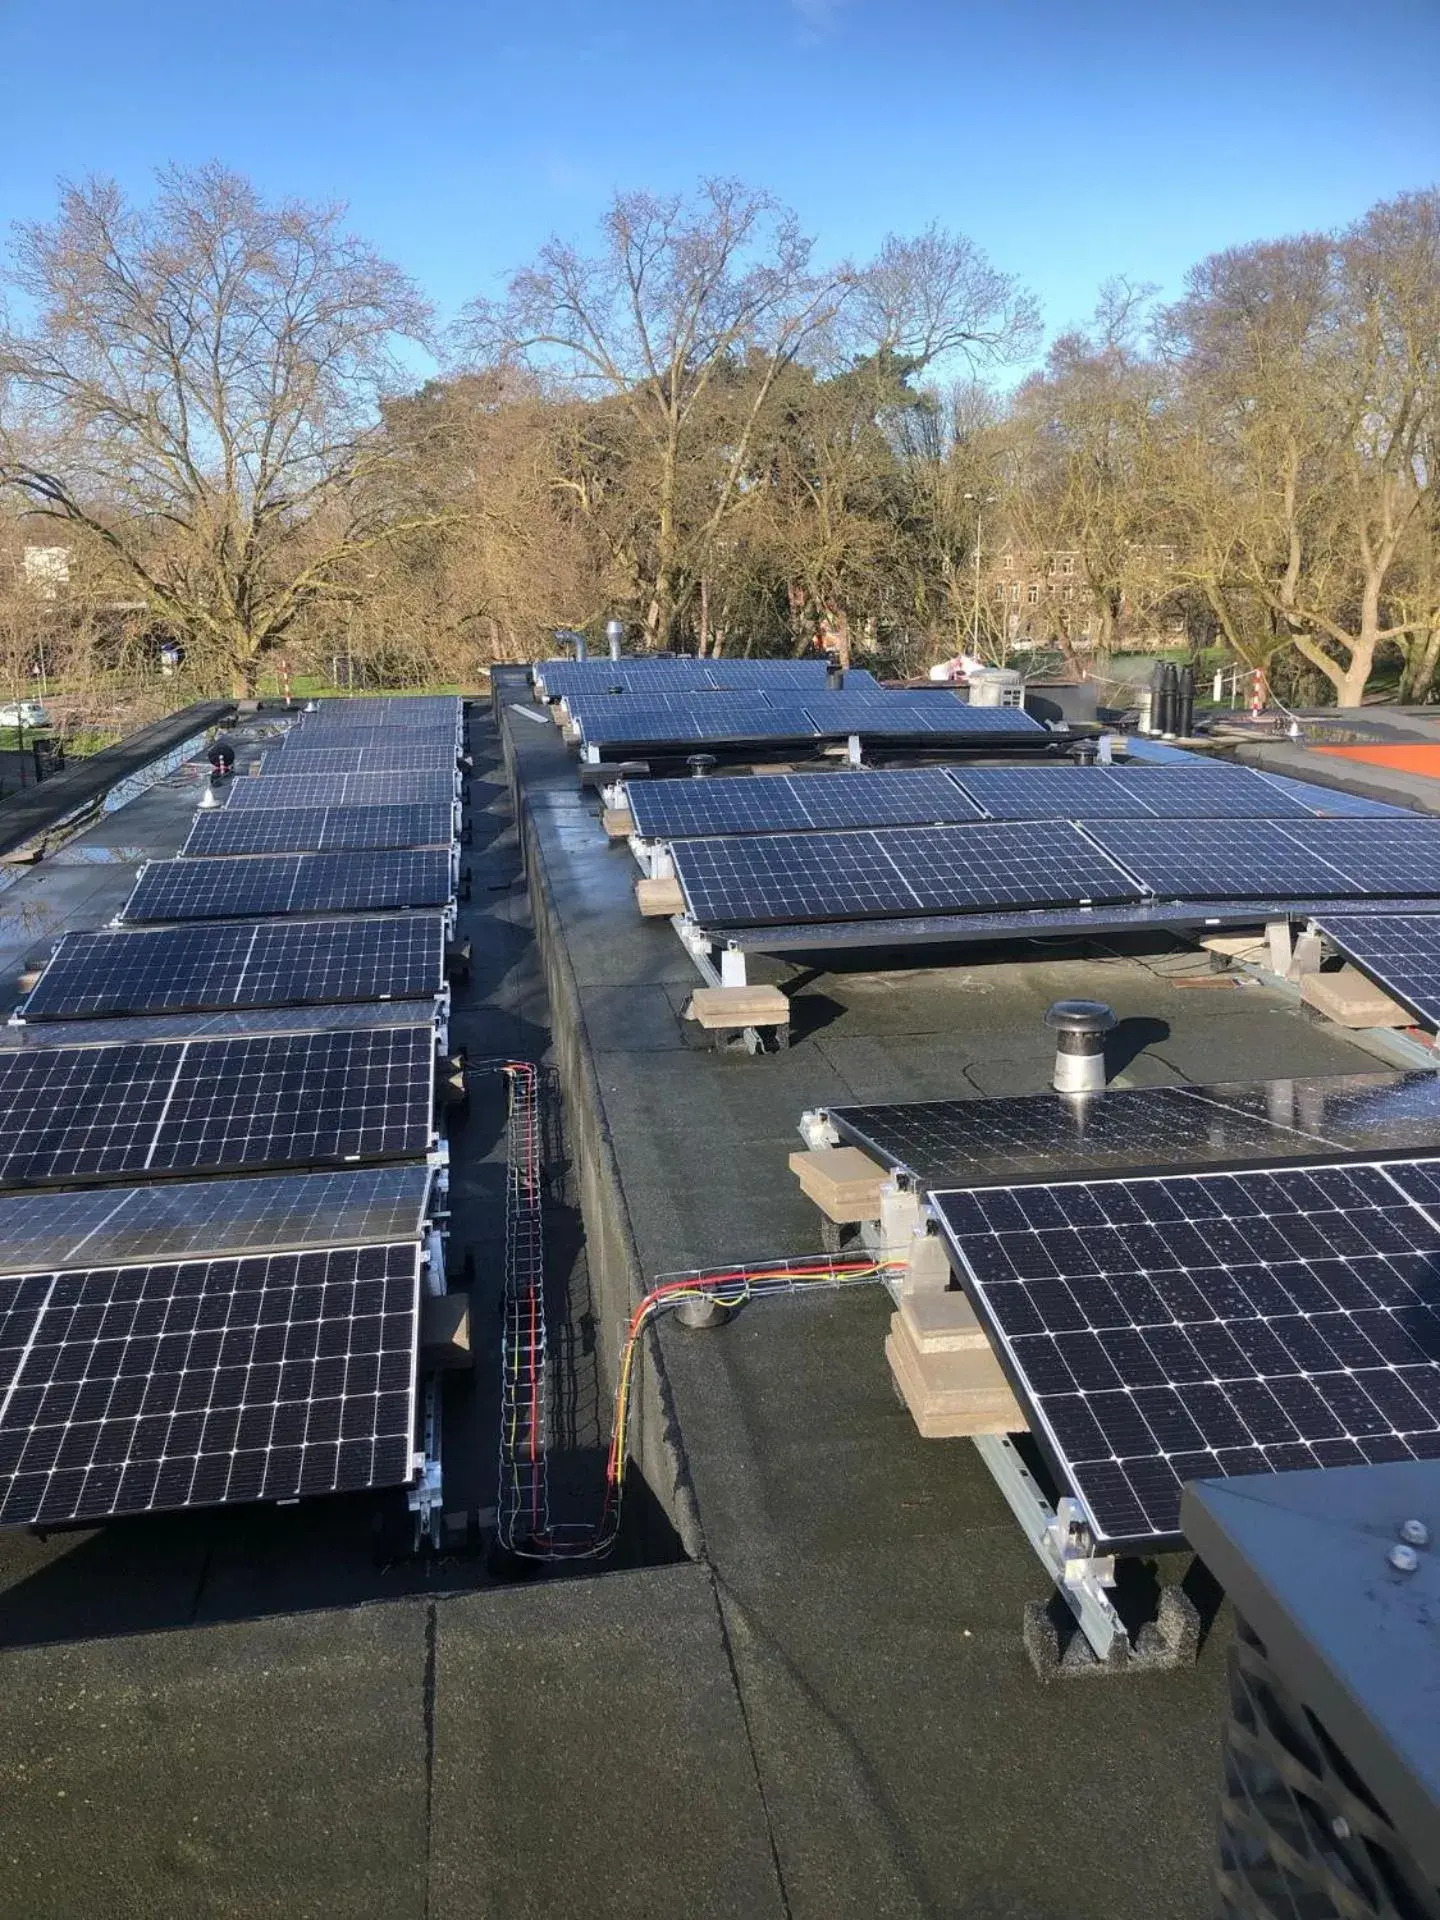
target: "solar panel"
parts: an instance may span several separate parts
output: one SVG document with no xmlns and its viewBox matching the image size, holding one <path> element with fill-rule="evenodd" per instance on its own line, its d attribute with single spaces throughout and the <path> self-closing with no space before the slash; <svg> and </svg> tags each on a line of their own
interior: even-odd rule
<svg viewBox="0 0 1440 1920">
<path fill-rule="evenodd" d="M 1286 831 L 1299 845 L 1344 871 L 1354 883 L 1350 891 L 1371 895 L 1440 895 L 1440 818 L 1411 815 L 1400 818 L 1374 819 L 1343 818 L 1287 823 Z"/>
<path fill-rule="evenodd" d="M 814 738 L 816 729 L 798 706 L 757 702 L 745 696 L 699 695 L 693 713 L 623 696 L 584 699 L 571 703 L 571 712 L 588 744 L 714 744 L 724 740 L 799 739 Z"/>
<path fill-rule="evenodd" d="M 1028 734 L 1044 732 L 1040 723 L 1020 709 L 973 706 L 949 691 L 917 692 L 851 689 L 804 696 L 804 708 L 819 734 L 838 737 L 853 732 L 872 735 L 925 733 L 945 737 L 962 737 L 978 734 Z"/>
<path fill-rule="evenodd" d="M 423 1157 L 431 1145 L 435 1046 L 432 1026 L 86 1047 L 35 1047 L 0 1054 L 0 1186 L 73 1183 L 140 1175 Z"/>
<path fill-rule="evenodd" d="M 1090 837 L 1137 877 L 1148 891 L 1163 897 L 1193 899 L 1253 898 L 1261 900 L 1338 897 L 1358 889 L 1337 864 L 1299 842 L 1294 834 L 1318 827 L 1321 839 L 1352 822 L 1288 822 L 1224 819 L 1193 821 L 1165 819 L 1099 821 L 1089 824 Z"/>
<path fill-rule="evenodd" d="M 403 726 L 435 726 L 447 722 L 460 725 L 463 701 L 454 696 L 380 696 L 326 699 L 317 703 L 315 711 L 303 715 L 299 724 L 315 727 L 333 724 L 382 726 L 388 728 Z"/>
<path fill-rule="evenodd" d="M 133 932 L 72 933 L 65 936 L 21 1011 L 27 1021 L 85 1018 L 120 1013 L 146 1013 L 438 996 L 444 988 L 444 918 L 439 915 L 414 915 L 283 924 L 180 926 Z"/>
<path fill-rule="evenodd" d="M 1347 958 L 1353 961 L 1391 995 L 1432 1027 L 1440 1027 L 1440 915 L 1377 915 L 1327 915 L 1318 922 L 1321 930 Z"/>
<path fill-rule="evenodd" d="M 413 1474 L 420 1251 L 412 1244 L 148 1266 L 67 1270 L 8 1279 L 0 1289 L 0 1525 L 53 1525 L 137 1512 L 287 1499 L 405 1483 Z"/>
<path fill-rule="evenodd" d="M 437 846 L 450 846 L 454 836 L 453 804 L 432 805 L 246 808 L 197 811 L 182 853 L 189 857 Z"/>
<path fill-rule="evenodd" d="M 1199 1086 L 1104 1090 L 1079 1103 L 1056 1094 L 836 1106 L 827 1113 L 838 1134 L 883 1164 L 902 1169 L 925 1188 L 1048 1176 L 1308 1157 L 1341 1151 L 1407 1151 L 1440 1148 L 1440 1077 L 1419 1071 Z"/>
<path fill-rule="evenodd" d="M 1360 1164 L 987 1188 L 931 1196 L 971 1296 L 1061 1478 L 1085 1501 L 1098 1543 L 1107 1547 L 1178 1540 L 1181 1484 L 1199 1478 L 1440 1456 L 1440 1227 L 1435 1218 L 1440 1162 Z"/>
<path fill-rule="evenodd" d="M 1311 810 L 1295 797 L 1251 769 L 1226 765 L 1154 766 L 1113 768 L 1109 775 L 1144 800 L 1150 813 L 1167 818 L 1309 818 Z"/>
<path fill-rule="evenodd" d="M 277 773 L 238 778 L 231 784 L 227 808 L 417 805 L 454 805 L 455 776 L 448 768 L 431 771 L 316 773 L 290 776 Z"/>
<path fill-rule="evenodd" d="M 750 924 L 860 919 L 931 912 L 969 912 L 1010 905 L 1132 899 L 1137 891 L 1127 878 L 1074 827 L 1060 822 L 897 829 L 875 833 L 809 834 L 675 842 L 671 852 L 692 916 L 703 925 Z"/>
<path fill-rule="evenodd" d="M 394 909 L 445 906 L 453 897 L 450 854 L 441 848 L 211 859 L 181 859 L 147 864 L 119 917 L 129 923 Z"/>
<path fill-rule="evenodd" d="M 309 1173 L 166 1182 L 144 1186 L 0 1194 L 0 1273 L 28 1273 L 77 1265 L 106 1266 L 170 1259 L 216 1258 L 233 1254 L 356 1246 L 420 1238 L 427 1220 L 432 1172 L 428 1166 L 404 1164 Z"/>
<path fill-rule="evenodd" d="M 329 742 L 324 745 L 295 745 L 283 751 L 266 752 L 262 777 L 359 772 L 381 773 L 395 771 L 447 771 L 456 776 L 456 751 L 453 743 L 439 743 L 370 745 Z"/>
<path fill-rule="evenodd" d="M 579 662 L 559 660 L 537 662 L 534 672 L 549 699 L 569 699 L 571 695 L 625 693 L 677 693 L 685 690 L 796 689 L 824 687 L 828 665 L 822 660 L 724 659 L 718 660 L 653 656 Z M 876 685 L 869 672 L 853 672 L 846 677 L 851 684 Z"/>
<path fill-rule="evenodd" d="M 1153 811 L 1132 783 L 1123 782 L 1111 769 L 1070 766 L 1040 766 L 1032 767 L 970 767 L 955 776 L 961 786 L 991 818 L 1016 820 L 1133 818 L 1153 818 Z"/>
<path fill-rule="evenodd" d="M 1300 802 L 1311 812 L 1320 816 L 1376 816 L 1407 817 L 1413 810 L 1388 804 L 1340 789 L 1257 770 L 1257 776 Z"/>
<path fill-rule="evenodd" d="M 979 810 L 941 769 L 923 769 L 781 776 L 636 781 L 627 787 L 627 801 L 640 835 L 659 838 L 718 834 L 755 833 L 890 824 L 959 822 L 979 818 Z"/>
<path fill-rule="evenodd" d="M 147 1041 L 232 1037 L 423 1026 L 439 1031 L 436 1000 L 427 999 L 200 1012 L 49 1021 L 0 1026 L 0 1052 L 16 1052 L 41 1047 L 91 1047 Z"/>
</svg>

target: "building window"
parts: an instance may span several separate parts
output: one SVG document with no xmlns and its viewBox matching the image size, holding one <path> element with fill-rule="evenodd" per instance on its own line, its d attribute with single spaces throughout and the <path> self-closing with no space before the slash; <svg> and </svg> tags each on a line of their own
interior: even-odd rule
<svg viewBox="0 0 1440 1920">
<path fill-rule="evenodd" d="M 1010 591 L 1011 603 L 1018 604 L 1021 598 L 1021 585 L 1017 582 L 1012 584 Z"/>
<path fill-rule="evenodd" d="M 1074 571 L 1074 555 L 1066 554 L 1063 559 L 1062 570 L 1065 575 L 1073 575 Z"/>
<path fill-rule="evenodd" d="M 1074 589 L 1073 585 L 1067 585 L 1064 590 L 1064 596 L 1067 601 L 1074 600 Z"/>
<path fill-rule="evenodd" d="M 1009 573 L 1013 571 L 1014 561 L 1013 554 L 1007 553 L 1001 557 L 1001 567 L 1004 572 Z"/>
<path fill-rule="evenodd" d="M 1039 588 L 1037 583 L 1031 583 L 1028 588 L 1027 593 L 1027 600 L 1028 604 L 1033 605 L 1037 604 L 1039 599 Z"/>
</svg>

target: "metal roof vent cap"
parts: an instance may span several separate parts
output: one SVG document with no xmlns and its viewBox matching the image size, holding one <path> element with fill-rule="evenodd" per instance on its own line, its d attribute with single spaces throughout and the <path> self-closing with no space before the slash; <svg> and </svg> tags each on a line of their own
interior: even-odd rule
<svg viewBox="0 0 1440 1920">
<path fill-rule="evenodd" d="M 709 753 L 699 753 L 687 756 L 686 763 L 692 777 L 697 779 L 707 776 L 717 763 L 717 756 Z"/>
<path fill-rule="evenodd" d="M 1096 740 L 1085 738 L 1076 741 L 1070 749 L 1071 758 L 1080 766 L 1094 766 L 1098 756 L 1098 746 Z"/>
<path fill-rule="evenodd" d="M 1106 1083 L 1104 1052 L 1104 1036 L 1117 1025 L 1117 1017 L 1112 1008 L 1102 1002 L 1080 999 L 1065 999 L 1052 1004 L 1045 1016 L 1045 1025 L 1057 1034 L 1057 1050 L 1052 1084 L 1059 1092 L 1070 1094 L 1103 1090 Z"/>
</svg>

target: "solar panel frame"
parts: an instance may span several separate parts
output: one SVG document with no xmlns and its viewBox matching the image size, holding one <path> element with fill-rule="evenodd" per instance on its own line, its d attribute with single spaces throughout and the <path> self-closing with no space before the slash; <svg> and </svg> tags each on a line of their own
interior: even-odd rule
<svg viewBox="0 0 1440 1920">
<path fill-rule="evenodd" d="M 275 773 L 238 778 L 228 784 L 227 808 L 428 805 L 455 805 L 455 774 L 444 768 L 432 771 L 359 772 L 286 775 Z"/>
<path fill-rule="evenodd" d="M 1135 900 L 1138 891 L 1127 875 L 1075 827 L 1066 822 L 982 823 L 949 827 L 674 841 L 670 851 L 690 915 L 701 925 L 775 925 L 825 919 L 855 921 L 939 913 L 979 912 L 1009 905 L 1072 905 Z"/>
<path fill-rule="evenodd" d="M 843 737 L 853 733 L 874 737 L 919 735 L 963 739 L 981 735 L 1029 737 L 1046 733 L 1043 724 L 1019 708 L 974 706 L 946 689 L 932 693 L 877 690 L 844 690 L 804 697 L 803 709 L 821 737 Z"/>
<path fill-rule="evenodd" d="M 84 1020 L 62 1020 L 0 1026 L 0 1054 L 43 1047 L 93 1047 L 124 1043 L 367 1030 L 428 1025 L 438 1033 L 446 1006 L 444 1000 L 361 1002 L 156 1015 L 132 1015 Z"/>
<path fill-rule="evenodd" d="M 67 1268 L 146 1264 L 159 1260 L 216 1259 L 244 1254 L 358 1246 L 422 1239 L 430 1216 L 433 1170 L 426 1164 L 392 1163 L 366 1168 L 161 1182 L 149 1185 L 0 1193 L 0 1274 L 16 1275 Z"/>
<path fill-rule="evenodd" d="M 431 848 L 161 861 L 146 864 L 118 917 L 125 924 L 417 909 L 449 906 L 454 900 L 453 863 L 448 850 Z"/>
<path fill-rule="evenodd" d="M 286 853 L 453 846 L 455 836 L 453 801 L 439 804 L 362 806 L 198 809 L 180 855 L 190 858 L 219 857 L 269 853 Z"/>
<path fill-rule="evenodd" d="M 280 1500 L 405 1484 L 414 1477 L 421 1251 L 411 1244 L 28 1275 L 0 1284 L 0 1526 L 53 1526 L 143 1512 Z"/>
<path fill-rule="evenodd" d="M 419 913 L 286 923 L 207 924 L 66 934 L 19 1011 L 26 1022 L 99 1018 L 117 1014 L 181 1012 L 439 997 L 445 986 L 445 921 L 443 915 Z"/>
<path fill-rule="evenodd" d="M 1168 818 L 1089 821 L 1083 831 L 1158 898 L 1196 900 L 1252 897 L 1261 901 L 1301 898 L 1335 898 L 1366 889 L 1336 864 L 1294 838 L 1295 829 L 1313 826 L 1328 832 L 1343 822 L 1302 822 L 1228 818 L 1181 820 Z"/>
<path fill-rule="evenodd" d="M 1100 1550 L 1180 1545 L 1180 1491 L 1185 1480 L 1440 1456 L 1440 1227 L 1432 1202 L 1440 1190 L 1440 1164 L 1430 1156 L 1417 1163 L 1354 1162 L 934 1191 L 930 1199 L 963 1283 L 1060 1479 L 1084 1500 Z M 1420 1199 L 1402 1184 L 1412 1164 Z"/>
<path fill-rule="evenodd" d="M 1351 891 L 1367 896 L 1431 895 L 1440 899 L 1440 818 L 1411 815 L 1399 819 L 1340 818 L 1288 822 L 1285 831 L 1303 848 L 1326 859 L 1351 879 Z"/>
<path fill-rule="evenodd" d="M 0 1053 L 0 1186 L 73 1185 L 210 1172 L 424 1158 L 433 1145 L 436 1050 L 433 1025 L 80 1047 L 36 1047 Z"/>
</svg>

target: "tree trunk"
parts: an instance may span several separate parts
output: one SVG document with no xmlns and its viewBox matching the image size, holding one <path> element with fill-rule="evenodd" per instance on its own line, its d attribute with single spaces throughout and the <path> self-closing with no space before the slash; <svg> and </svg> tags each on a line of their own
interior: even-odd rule
<svg viewBox="0 0 1440 1920">
<path fill-rule="evenodd" d="M 699 657 L 705 657 L 710 651 L 709 588 L 709 578 L 702 573 L 699 584 L 699 598 L 700 602 L 697 650 Z"/>
</svg>

